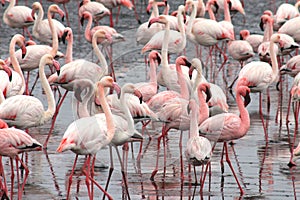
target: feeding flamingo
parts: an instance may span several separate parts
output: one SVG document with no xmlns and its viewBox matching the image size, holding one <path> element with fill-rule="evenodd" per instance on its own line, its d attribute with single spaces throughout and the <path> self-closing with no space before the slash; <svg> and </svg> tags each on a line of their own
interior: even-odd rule
<svg viewBox="0 0 300 200">
<path fill-rule="evenodd" d="M 236 91 L 236 100 L 240 114 L 241 115 L 237 115 L 232 113 L 224 113 L 213 116 L 205 120 L 199 127 L 199 132 L 201 136 L 207 137 L 210 141 L 219 142 L 223 142 L 223 149 L 221 158 L 223 159 L 224 150 L 225 152 L 226 160 L 232 172 L 240 190 L 240 194 L 244 194 L 244 191 L 240 185 L 240 184 L 232 166 L 228 153 L 227 144 L 228 141 L 239 139 L 245 136 L 249 129 L 250 125 L 250 119 L 248 111 L 245 107 L 250 103 L 250 95 L 249 97 L 250 89 L 246 86 L 239 86 L 238 84 Z M 224 170 L 223 160 L 221 160 L 222 174 Z M 202 191 L 204 183 L 201 186 L 201 191 Z M 244 103 L 242 97 L 244 97 Z"/>
<path fill-rule="evenodd" d="M 40 41 L 50 44 L 52 43 L 52 32 L 49 23 L 49 22 L 51 19 L 54 26 L 55 26 L 56 34 L 57 34 L 59 39 L 61 39 L 65 26 L 60 22 L 54 19 L 52 19 L 51 15 L 48 15 L 48 19 L 44 19 L 43 21 L 44 13 L 44 11 L 42 5 L 38 2 L 34 2 L 32 5 L 32 16 L 34 16 L 34 14 L 37 10 L 38 11 L 38 15 L 36 19 L 35 20 L 33 27 L 33 36 Z M 61 17 L 64 17 L 64 13 L 62 10 L 58 9 L 58 12 Z M 47 12 L 52 12 L 55 10 L 51 9 L 53 10 L 51 10 Z"/>
<path fill-rule="evenodd" d="M 18 199 L 22 199 L 22 195 L 26 182 L 29 172 L 28 168 L 22 161 L 19 157 L 18 154 L 25 152 L 42 150 L 42 145 L 28 134 L 20 129 L 12 128 L 8 128 L 8 125 L 4 121 L 0 120 L 1 125 L 0 134 L 0 160 L 0 167 L 1 171 L 0 172 L 4 177 L 4 182 L 6 182 L 3 168 L 2 163 L 2 156 L 8 157 L 10 158 L 12 178 L 11 181 L 11 193 L 10 198 L 13 199 L 14 178 L 14 170 L 13 161 L 15 158 L 16 164 L 18 184 Z M 22 184 L 20 188 L 19 163 L 20 162 L 22 166 L 25 170 L 25 176 Z"/>
<path fill-rule="evenodd" d="M 3 19 L 4 23 L 5 23 L 12 28 L 23 28 L 23 31 L 27 33 L 29 36 L 31 40 L 32 38 L 30 32 L 29 32 L 27 27 L 33 25 L 34 21 L 34 19 L 31 15 L 32 10 L 29 7 L 25 6 L 15 6 L 16 0 L 10 0 L 9 6 L 8 6 L 3 14 Z"/>
<path fill-rule="evenodd" d="M 98 83 L 97 81 L 97 86 L 99 93 L 97 93 L 97 98 L 100 102 L 102 106 L 104 113 L 98 114 L 93 116 L 81 118 L 76 120 L 68 126 L 67 130 L 66 130 L 57 150 L 57 152 L 63 152 L 69 150 L 73 151 L 76 155 L 73 166 L 72 171 L 70 175 L 69 180 L 67 191 L 67 199 L 69 199 L 71 185 L 73 176 L 77 161 L 78 155 L 87 155 L 88 157 L 84 166 L 87 166 L 88 170 L 82 169 L 85 170 L 89 199 L 93 197 L 92 196 L 89 185 L 89 178 L 94 182 L 94 180 L 89 176 L 90 170 L 90 162 L 91 156 L 95 156 L 98 151 L 102 148 L 110 144 L 111 141 L 114 136 L 116 130 L 112 114 L 110 109 L 106 101 L 104 87 L 109 87 L 114 88 L 118 91 L 120 90 L 118 86 L 111 77 L 103 77 Z M 99 187 L 109 199 L 113 198 L 99 185 Z M 94 166 L 94 161 L 92 165 L 92 171 Z"/>
</svg>

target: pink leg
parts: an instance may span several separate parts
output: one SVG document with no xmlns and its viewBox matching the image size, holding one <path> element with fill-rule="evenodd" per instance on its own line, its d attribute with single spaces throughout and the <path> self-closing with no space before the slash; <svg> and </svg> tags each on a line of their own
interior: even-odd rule
<svg viewBox="0 0 300 200">
<path fill-rule="evenodd" d="M 71 27 L 70 24 L 68 12 L 66 6 L 64 2 L 63 6 L 66 16 L 67 23 L 68 27 Z"/>
<path fill-rule="evenodd" d="M 66 90 L 64 94 L 56 108 L 56 110 L 52 119 L 52 123 L 47 137 L 43 145 L 43 148 L 46 149 L 47 147 L 48 141 L 50 137 L 52 134 L 56 120 L 57 116 L 59 112 L 59 110 L 68 92 L 68 90 Z"/>
<path fill-rule="evenodd" d="M 117 13 L 116 17 L 116 19 L 115 23 L 118 24 L 118 19 L 120 14 L 121 6 L 119 4 Z"/>
<path fill-rule="evenodd" d="M 240 194 L 243 195 L 244 193 L 244 192 L 235 173 L 230 160 L 229 158 L 227 144 L 228 143 L 224 142 L 224 147 L 226 155 L 226 160 L 232 172 L 237 183 L 240 190 Z"/>
<path fill-rule="evenodd" d="M 132 2 L 135 15 L 135 17 L 138 23 L 141 24 L 141 22 L 138 15 L 135 4 L 135 1 L 133 0 L 131 0 Z"/>
<path fill-rule="evenodd" d="M 9 198 L 13 199 L 13 191 L 14 185 L 13 187 L 14 183 L 14 173 L 13 160 L 14 159 L 10 158 L 11 166 L 11 197 Z"/>
<path fill-rule="evenodd" d="M 2 156 L 0 156 L 0 175 L 2 176 L 4 184 L 3 184 L 1 179 L 1 186 L 0 190 L 1 189 L 3 190 L 5 194 L 4 194 L 7 198 L 8 200 L 8 191 L 6 181 L 4 170 L 2 160 Z"/>
<path fill-rule="evenodd" d="M 71 185 L 72 183 L 72 179 L 75 169 L 78 157 L 77 153 L 76 155 L 73 166 L 72 170 L 70 174 L 69 179 L 67 191 L 67 195 L 66 199 L 68 200 L 69 198 Z"/>
<path fill-rule="evenodd" d="M 180 151 L 180 157 L 181 171 L 181 179 L 184 180 L 184 166 L 182 152 L 182 139 L 183 131 L 181 131 L 180 136 L 180 141 L 179 145 Z"/>
<path fill-rule="evenodd" d="M 291 101 L 291 94 L 289 94 L 289 98 L 287 111 L 286 120 L 286 125 L 288 125 L 289 121 L 289 116 L 291 103 L 292 99 Z"/>
<path fill-rule="evenodd" d="M 110 27 L 114 27 L 113 17 L 112 12 L 112 10 L 110 10 L 111 14 L 110 15 Z"/>
<path fill-rule="evenodd" d="M 262 110 L 262 93 L 259 93 L 259 108 L 260 118 L 261 118 L 264 131 L 266 143 L 268 140 L 268 133 L 266 129 L 265 123 L 264 122 L 264 118 Z"/>
<path fill-rule="evenodd" d="M 84 171 L 87 166 L 86 175 L 86 183 L 89 199 L 93 200 L 92 199 L 90 184 L 90 179 L 88 178 L 90 175 L 90 163 L 91 155 L 88 155 L 86 162 L 84 165 L 84 168 L 83 169 Z"/>
<path fill-rule="evenodd" d="M 20 193 L 21 193 L 21 197 L 22 197 L 22 194 L 24 190 L 25 184 L 26 184 L 29 173 L 29 169 L 28 168 L 24 163 L 19 157 L 20 156 L 16 156 L 16 162 L 19 161 L 20 161 L 20 162 L 22 166 L 25 170 L 25 175 L 22 185 Z M 21 199 L 23 198 L 19 198 Z"/>
<path fill-rule="evenodd" d="M 113 158 L 112 150 L 112 146 L 110 145 L 109 144 L 110 159 L 110 166 L 109 173 L 105 187 L 105 191 L 109 190 L 108 189 L 109 184 L 111 177 L 112 174 L 114 169 Z M 105 198 L 105 195 L 104 194 L 102 200 L 106 199 Z"/>
</svg>

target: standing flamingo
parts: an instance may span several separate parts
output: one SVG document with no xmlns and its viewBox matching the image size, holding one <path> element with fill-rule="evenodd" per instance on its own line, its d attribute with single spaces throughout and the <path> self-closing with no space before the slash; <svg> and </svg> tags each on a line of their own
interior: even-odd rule
<svg viewBox="0 0 300 200">
<path fill-rule="evenodd" d="M 42 146 L 41 144 L 25 132 L 19 129 L 13 128 L 8 128 L 7 123 L 5 127 L 3 125 L 4 121 L 0 120 L 1 121 L 0 138 L 0 154 L 1 160 L 2 160 L 2 155 L 3 156 L 10 157 L 12 178 L 11 181 L 11 199 L 13 199 L 14 177 L 13 173 L 14 175 L 13 159 L 15 159 L 16 163 L 17 174 L 18 184 L 19 184 L 20 183 L 19 176 L 19 169 L 18 164 L 20 161 L 21 165 L 25 168 L 25 176 L 21 187 L 18 185 L 18 199 L 22 199 L 22 193 L 23 193 L 26 182 L 29 172 L 28 168 L 22 161 L 19 157 L 18 154 L 25 152 L 41 150 Z M 3 167 L 1 162 L 1 169 L 0 173 L 4 175 Z M 4 182 L 5 180 L 5 175 L 4 177 Z"/>
<path fill-rule="evenodd" d="M 299 12 L 298 8 L 300 4 L 300 1 L 297 1 L 295 5 L 290 4 L 288 3 L 284 3 L 280 4 L 280 5 L 276 11 L 274 18 L 274 23 L 278 24 L 274 27 L 280 27 L 288 20 L 299 16 Z M 275 29 L 275 31 L 278 31 L 278 29 Z"/>
<path fill-rule="evenodd" d="M 177 19 L 178 23 L 178 28 L 180 32 L 174 30 L 170 30 L 169 44 L 168 47 L 169 53 L 177 53 L 177 54 L 182 52 L 186 45 L 186 37 L 184 23 L 185 7 L 182 5 L 178 7 Z M 144 53 L 151 50 L 158 50 L 162 49 L 162 45 L 164 41 L 164 32 L 166 31 L 161 31 L 157 33 L 156 33 L 142 49 L 141 53 Z"/>
<path fill-rule="evenodd" d="M 34 14 L 37 10 L 38 11 L 38 15 L 36 19 L 35 20 L 33 27 L 33 36 L 40 41 L 50 44 L 52 43 L 52 32 L 50 28 L 49 21 L 49 19 L 45 19 L 43 20 L 44 15 L 44 11 L 42 5 L 38 2 L 34 2 L 32 5 L 32 16 L 34 16 Z M 54 19 L 51 19 L 55 27 L 56 33 L 57 34 L 59 39 L 61 39 L 65 26 L 60 22 Z M 63 11 L 61 10 L 58 11 L 62 18 L 64 15 Z"/>
<path fill-rule="evenodd" d="M 234 176 L 240 190 L 240 194 L 245 194 L 240 184 L 232 166 L 228 153 L 227 146 L 227 142 L 241 138 L 246 135 L 249 129 L 250 125 L 250 119 L 248 111 L 245 107 L 250 103 L 250 95 L 249 97 L 250 89 L 246 86 L 238 86 L 236 92 L 236 101 L 239 109 L 240 115 L 238 115 L 231 113 L 224 113 L 213 116 L 204 121 L 199 127 L 200 135 L 207 137 L 210 141 L 219 142 L 223 142 L 222 159 L 225 150 L 226 160 Z M 222 172 L 224 171 L 223 161 L 221 160 L 221 164 Z M 245 102 L 241 99 L 243 95 Z M 201 186 L 201 192 L 203 187 L 203 183 Z"/>
<path fill-rule="evenodd" d="M 11 80 L 12 80 L 12 72 L 11 68 L 8 67 L 5 62 L 1 59 L 0 60 L 0 81 L 1 79 L 0 86 L 0 93 L 2 93 L 2 95 L 0 101 L 0 105 L 4 100 L 6 95 L 6 91 L 9 85 Z"/>
<path fill-rule="evenodd" d="M 57 4 L 63 4 L 63 7 L 66 15 L 67 25 L 70 27 L 69 15 L 66 7 L 66 4 L 70 2 L 70 0 L 47 0 L 53 2 Z"/>
<path fill-rule="evenodd" d="M 9 6 L 6 9 L 3 15 L 3 19 L 4 23 L 5 23 L 12 28 L 23 28 L 24 33 L 25 31 L 29 36 L 31 40 L 32 38 L 29 31 L 28 31 L 27 27 L 33 25 L 34 21 L 34 19 L 31 15 L 32 10 L 29 7 L 25 6 L 15 6 L 16 0 L 10 0 Z"/>
<path fill-rule="evenodd" d="M 53 65 L 59 71 L 59 65 L 50 54 L 47 54 L 42 57 L 40 64 L 39 71 L 40 78 L 42 85 L 42 87 L 45 92 L 47 98 L 48 106 L 47 110 L 44 110 L 44 106 L 40 100 L 32 96 L 22 95 L 18 95 L 5 99 L 0 106 L 0 118 L 7 122 L 11 126 L 15 126 L 19 128 L 28 128 L 42 125 L 51 119 L 55 111 L 55 100 L 51 89 L 46 77 L 44 70 L 45 65 Z"/>
<path fill-rule="evenodd" d="M 81 118 L 76 120 L 68 126 L 67 130 L 66 130 L 57 150 L 57 152 L 63 152 L 69 150 L 73 151 L 76 155 L 73 166 L 71 174 L 70 174 L 67 192 L 67 199 L 69 199 L 70 189 L 74 172 L 76 166 L 78 155 L 88 155 L 88 158 L 84 166 L 87 165 L 88 169 L 85 173 L 86 173 L 86 181 L 88 190 L 89 197 L 91 200 L 92 196 L 89 185 L 89 178 L 94 182 L 94 180 L 89 176 L 90 170 L 90 162 L 91 156 L 95 156 L 98 151 L 102 148 L 108 145 L 111 141 L 115 133 L 115 126 L 112 114 L 110 109 L 106 101 L 104 87 L 109 87 L 114 88 L 119 91 L 118 85 L 115 83 L 111 77 L 103 77 L 97 84 L 97 88 L 99 89 L 99 93 L 97 93 L 97 98 L 100 102 L 105 113 L 98 114 L 93 116 Z M 110 195 L 99 185 L 98 185 L 101 190 L 111 199 Z"/>
<path fill-rule="evenodd" d="M 258 51 L 258 47 L 263 41 L 263 36 L 258 34 L 250 34 L 250 31 L 246 29 L 244 29 L 240 31 L 240 39 L 242 39 L 248 41 L 249 43 L 252 47 L 254 52 L 257 53 Z"/>
<path fill-rule="evenodd" d="M 82 0 L 80 4 L 78 12 L 79 16 L 79 19 L 81 19 L 84 12 L 87 11 L 92 14 L 93 21 L 97 23 L 98 23 L 98 21 L 106 15 L 111 15 L 111 13 L 108 8 L 105 7 L 102 3 L 90 1 L 91 0 Z M 112 22 L 111 23 L 112 25 Z"/>
</svg>

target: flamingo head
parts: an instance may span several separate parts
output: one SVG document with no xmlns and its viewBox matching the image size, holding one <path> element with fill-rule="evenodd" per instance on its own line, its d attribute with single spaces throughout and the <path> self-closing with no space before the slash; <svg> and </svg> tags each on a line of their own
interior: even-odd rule
<svg viewBox="0 0 300 200">
<path fill-rule="evenodd" d="M 73 37 L 72 29 L 70 27 L 66 27 L 64 30 L 64 32 L 62 36 L 62 40 L 65 45 L 66 40 L 69 41 L 70 41 Z"/>
<path fill-rule="evenodd" d="M 81 25 L 83 26 L 84 19 L 88 19 L 92 18 L 92 14 L 90 12 L 86 11 L 85 10 L 82 14 L 80 21 Z"/>
<path fill-rule="evenodd" d="M 143 102 L 142 98 L 143 99 L 142 93 L 133 85 L 135 84 L 129 83 L 128 83 L 124 85 L 121 90 L 121 95 L 119 97 L 126 93 L 129 93 L 134 95 L 138 97 L 141 105 Z"/>
<path fill-rule="evenodd" d="M 12 41 L 16 41 L 16 44 L 21 48 L 22 54 L 22 58 L 23 60 L 26 55 L 27 50 L 25 44 L 25 38 L 24 36 L 20 34 L 17 34 L 13 36 Z"/>
<path fill-rule="evenodd" d="M 202 82 L 204 83 L 199 84 L 198 89 L 198 93 L 203 91 L 204 93 L 205 91 L 206 97 L 206 102 L 208 102 L 211 98 L 212 96 L 210 88 L 210 84 L 206 82 Z"/>
<path fill-rule="evenodd" d="M 101 93 L 97 91 L 100 91 L 104 89 L 102 88 L 108 87 L 114 89 L 117 93 L 117 95 L 120 95 L 121 91 L 121 89 L 119 85 L 115 82 L 111 76 L 105 76 L 101 78 L 101 80 L 96 83 L 96 89 L 95 100 L 94 101 L 96 105 L 101 105 Z"/>
<path fill-rule="evenodd" d="M 157 60 L 159 66 L 161 62 L 161 56 L 159 52 L 154 50 L 150 52 L 149 55 L 149 60 Z"/>
<path fill-rule="evenodd" d="M 4 8 L 5 2 L 5 0 L 1 0 L 1 3 Z"/>
<path fill-rule="evenodd" d="M 126 7 L 131 10 L 132 10 L 133 6 L 134 7 L 131 1 L 129 0 L 121 0 L 121 5 L 125 6 Z"/>
<path fill-rule="evenodd" d="M 270 15 L 268 14 L 263 14 L 261 17 L 260 25 L 259 25 L 262 31 L 264 30 L 264 28 L 265 24 L 269 23 L 273 24 L 274 22 L 274 21 Z"/>
<path fill-rule="evenodd" d="M 102 38 L 107 39 L 111 44 L 112 42 L 112 36 L 104 30 L 102 29 L 97 30 L 93 35 L 93 37 L 92 41 L 97 41 L 98 38 Z"/>
<path fill-rule="evenodd" d="M 58 13 L 62 19 L 62 21 L 64 21 L 64 17 L 65 15 L 63 10 L 59 8 L 59 6 L 55 4 L 53 4 L 49 6 L 48 11 L 49 12 L 51 12 Z"/>
<path fill-rule="evenodd" d="M 250 34 L 249 30 L 243 29 L 245 30 L 241 30 L 240 33 L 240 40 L 245 40 Z"/>
<path fill-rule="evenodd" d="M 9 81 L 13 80 L 12 79 L 12 69 L 6 65 L 5 61 L 1 59 L 0 60 L 0 70 L 2 70 L 6 72 L 9 78 Z"/>
<path fill-rule="evenodd" d="M 246 86 L 242 85 L 238 85 L 237 88 L 237 96 L 238 94 L 244 97 L 244 104 L 245 108 L 251 101 L 250 94 L 250 88 Z"/>
<path fill-rule="evenodd" d="M 151 19 L 148 24 L 148 28 L 154 23 L 158 23 L 167 24 L 168 22 L 167 18 L 165 16 L 161 15 L 158 17 L 156 17 Z"/>
<path fill-rule="evenodd" d="M 26 46 L 36 45 L 36 42 L 32 40 L 29 40 L 25 42 L 25 46 L 28 47 Z"/>
<path fill-rule="evenodd" d="M 190 10 L 194 7 L 191 6 L 194 6 L 193 0 L 186 0 L 185 3 L 185 11 L 192 11 Z"/>
</svg>

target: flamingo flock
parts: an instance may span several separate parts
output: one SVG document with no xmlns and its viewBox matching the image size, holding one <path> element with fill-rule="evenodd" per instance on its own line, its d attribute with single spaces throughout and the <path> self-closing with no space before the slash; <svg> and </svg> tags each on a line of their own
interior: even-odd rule
<svg viewBox="0 0 300 200">
<path fill-rule="evenodd" d="M 150 133 L 153 128 L 157 135 L 156 162 L 149 178 L 157 191 L 156 181 L 160 175 L 160 156 L 161 140 L 163 141 L 164 177 L 167 167 L 167 139 L 180 130 L 180 179 L 193 181 L 197 187 L 200 182 L 200 195 L 204 195 L 207 171 L 210 170 L 216 154 L 220 154 L 221 174 L 225 171 L 223 161 L 224 155 L 237 186 L 235 187 L 241 196 L 246 195 L 248 191 L 232 165 L 228 145 L 246 136 L 251 127 L 251 113 L 246 109 L 251 100 L 250 93 L 259 93 L 259 113 L 264 131 L 266 145 L 269 141 L 267 127 L 265 123 L 272 107 L 270 91 L 276 84 L 279 94 L 276 120 L 282 127 L 282 105 L 288 104 L 288 111 L 285 119 L 286 125 L 290 126 L 292 110 L 295 125 L 293 139 L 288 134 L 289 156 L 288 168 L 295 168 L 300 154 L 300 141 L 297 146 L 297 140 L 300 94 L 300 59 L 298 52 L 300 37 L 300 18 L 298 8 L 300 4 L 282 3 L 274 14 L 269 9 L 263 12 L 256 25 L 261 27 L 263 34 L 251 34 L 248 27 L 243 27 L 238 33 L 235 24 L 239 15 L 246 16 L 243 1 L 235 0 L 189 0 L 177 2 L 173 14 L 169 14 L 170 6 L 176 3 L 163 0 L 149 0 L 145 7 L 148 14 L 152 10 L 151 16 L 142 24 L 136 10 L 137 4 L 134 0 L 81 0 L 73 13 L 78 14 L 78 21 L 71 19 L 66 6 L 75 3 L 68 0 L 50 0 L 51 4 L 44 1 L 34 2 L 30 5 L 17 0 L 6 0 L 9 4 L 2 0 L 4 7 L 2 28 L 22 32 L 11 36 L 6 52 L 0 60 L 0 199 L 14 199 L 14 190 L 17 188 L 17 198 L 22 199 L 26 194 L 26 183 L 32 166 L 28 163 L 28 153 L 32 151 L 48 151 L 48 142 L 52 140 L 58 115 L 64 117 L 62 107 L 68 94 L 72 93 L 74 120 L 58 131 L 61 138 L 56 147 L 56 153 L 71 151 L 76 155 L 67 182 L 65 199 L 73 199 L 72 183 L 76 174 L 79 156 L 84 156 L 84 163 L 80 170 L 85 177 L 88 199 L 96 198 L 95 185 L 103 194 L 103 198 L 113 199 L 109 186 L 114 168 L 112 148 L 115 148 L 121 168 L 121 184 L 125 188 L 124 199 L 132 199 L 127 169 L 128 157 L 127 153 L 121 157 L 118 146 L 123 146 L 123 151 L 128 152 L 129 144 L 134 158 L 134 142 L 140 143 L 137 164 L 143 159 L 143 145 L 148 133 L 149 141 L 155 137 Z M 119 52 L 136 51 L 150 61 L 149 80 L 138 81 L 140 77 L 132 82 L 122 80 L 115 70 L 122 71 L 122 66 L 114 65 L 121 55 L 116 55 L 116 50 Z M 136 23 L 134 36 L 137 43 L 135 50 L 117 48 L 128 39 L 118 28 L 118 17 L 122 18 L 121 5 L 135 18 L 131 23 Z M 110 165 L 109 172 L 104 188 L 97 180 L 95 169 L 99 158 L 110 154 Z M 51 123 L 45 141 L 39 141 L 31 133 L 32 128 L 40 128 Z M 84 56 L 75 45 L 83 38 L 82 42 L 91 49 L 96 58 L 91 60 Z M 286 93 L 289 97 L 288 102 L 283 101 L 284 85 L 289 89 L 288 82 L 284 79 L 293 79 L 292 88 Z M 3 161 L 7 156 L 10 161 L 11 178 L 9 183 L 6 177 L 7 169 Z M 37 76 L 31 88 L 29 74 L 36 71 Z M 263 111 L 263 93 L 267 93 L 267 111 Z M 202 166 L 201 178 L 197 178 L 196 166 Z M 194 169 L 194 178 L 186 176 L 192 165 Z M 35 95 L 41 88 L 46 101 Z M 115 23 L 113 12 L 114 7 L 119 8 Z M 222 151 L 216 151 L 217 144 L 223 142 Z M 228 72 L 235 68 L 237 76 Z M 240 66 L 235 65 L 230 58 L 239 62 Z M 14 180 L 15 171 L 17 175 L 17 187 Z M 182 147 L 187 161 L 183 161 Z M 109 25 L 104 19 L 109 14 Z M 183 143 L 184 136 L 188 138 L 187 143 Z M 164 7 L 164 12 L 160 14 L 160 7 Z M 75 34 L 75 29 L 84 29 Z M 56 4 L 63 4 L 64 10 Z M 47 18 L 43 19 L 46 8 Z M 240 40 L 236 39 L 236 35 L 241 35 Z M 20 174 L 25 169 L 25 177 Z M 62 21 L 65 15 L 68 22 Z M 61 96 L 61 89 L 66 90 Z M 142 129 L 137 125 L 142 122 Z M 109 154 L 104 148 L 109 147 Z"/>
</svg>

